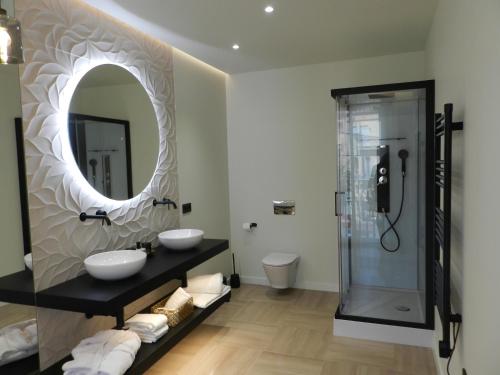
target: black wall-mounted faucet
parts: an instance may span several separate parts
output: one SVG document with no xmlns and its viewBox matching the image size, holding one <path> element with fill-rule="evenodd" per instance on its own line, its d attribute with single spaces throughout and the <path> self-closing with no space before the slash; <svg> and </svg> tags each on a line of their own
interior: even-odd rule
<svg viewBox="0 0 500 375">
<path fill-rule="evenodd" d="M 167 205 L 168 209 L 170 209 L 170 205 L 171 205 L 175 208 L 173 209 L 177 209 L 177 206 L 175 202 L 169 199 L 165 198 L 164 197 L 162 201 L 159 201 L 155 199 L 153 201 L 153 206 L 162 205 Z"/>
<path fill-rule="evenodd" d="M 108 216 L 107 215 L 106 211 L 101 210 L 97 210 L 95 215 L 89 215 L 84 212 L 82 212 L 79 216 L 81 221 L 83 222 L 87 220 L 88 219 L 93 219 L 102 220 L 102 224 L 103 226 L 105 222 L 108 226 L 111 226 L 111 222 Z"/>
</svg>

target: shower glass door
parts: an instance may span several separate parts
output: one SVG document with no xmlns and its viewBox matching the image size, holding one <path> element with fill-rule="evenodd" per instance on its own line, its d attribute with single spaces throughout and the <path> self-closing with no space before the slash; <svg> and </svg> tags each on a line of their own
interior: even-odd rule
<svg viewBox="0 0 500 375">
<path fill-rule="evenodd" d="M 338 150 L 337 154 L 338 162 L 338 174 L 347 177 L 338 180 L 338 190 L 336 196 L 336 214 L 338 218 L 338 231 L 340 264 L 340 280 L 341 288 L 340 303 L 342 308 L 344 301 L 348 301 L 348 292 L 352 281 L 350 272 L 351 266 L 351 225 L 352 209 L 350 173 L 350 161 L 349 157 L 351 144 L 350 139 L 348 121 L 348 108 L 345 101 L 343 105 L 338 107 Z"/>
</svg>

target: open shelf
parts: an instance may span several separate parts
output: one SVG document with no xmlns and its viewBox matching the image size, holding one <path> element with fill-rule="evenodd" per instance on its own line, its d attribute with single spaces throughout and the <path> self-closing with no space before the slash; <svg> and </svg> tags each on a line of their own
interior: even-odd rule
<svg viewBox="0 0 500 375">
<path fill-rule="evenodd" d="M 39 374 L 39 358 L 37 353 L 31 356 L 5 365 L 0 367 L 0 374 L 10 374 L 15 375 L 19 374 L 26 375 L 32 375 Z"/>
<path fill-rule="evenodd" d="M 174 279 L 181 279 L 184 285 L 187 279 L 186 272 L 229 248 L 229 241 L 220 239 L 204 239 L 201 244 L 191 250 L 181 251 L 173 251 L 161 246 L 155 249 L 155 254 L 147 259 L 146 264 L 141 272 L 127 279 L 112 282 L 108 281 L 97 280 L 86 274 L 41 291 L 36 294 L 37 306 L 53 309 L 85 313 L 89 317 L 96 315 L 108 315 L 117 317 L 117 328 L 122 327 L 124 322 L 123 310 L 125 306 L 153 290 Z M 225 302 L 230 300 L 231 294 L 229 293 L 204 309 L 196 309 L 191 316 L 177 326 L 170 329 L 168 333 L 157 342 L 153 344 L 142 344 L 132 367 L 128 370 L 127 374 L 142 374 L 178 342 Z M 71 360 L 71 355 L 42 372 L 42 374 L 62 374 L 62 365 L 67 361 Z M 144 312 L 150 311 L 148 307 Z"/>
<path fill-rule="evenodd" d="M 127 371 L 126 375 L 138 375 L 142 374 L 157 361 L 183 338 L 186 336 L 224 303 L 230 301 L 231 293 L 228 293 L 208 307 L 203 309 L 199 308 L 195 308 L 194 312 L 186 319 L 175 327 L 169 329 L 168 333 L 155 343 L 153 344 L 142 344 L 140 349 L 137 354 L 134 362 L 131 368 Z"/>
<path fill-rule="evenodd" d="M 196 247 L 190 250 L 180 251 L 173 251 L 161 246 L 155 249 L 155 254 L 148 258 L 144 267 L 138 274 L 126 279 L 115 281 L 105 281 L 94 279 L 88 273 L 36 293 L 37 306 L 46 308 L 85 313 L 89 316 L 98 315 L 118 317 L 118 326 L 123 325 L 123 307 L 173 279 L 186 280 L 186 272 L 227 249 L 229 245 L 228 240 L 212 239 L 205 239 Z"/>
<path fill-rule="evenodd" d="M 35 306 L 35 299 L 33 275 L 30 270 L 25 270 L 23 271 L 17 272 L 0 278 L 0 302 L 5 302 L 17 304 Z"/>
<path fill-rule="evenodd" d="M 126 373 L 126 375 L 141 375 L 195 328 L 214 312 L 223 304 L 230 301 L 231 294 L 230 292 L 206 308 L 195 308 L 194 312 L 187 318 L 176 326 L 169 329 L 168 333 L 155 343 L 151 344 L 142 343 L 140 348 L 132 365 Z M 63 373 L 62 369 L 62 365 L 66 362 L 72 359 L 71 355 L 53 365 L 40 373 L 44 375 L 59 375 Z M 150 310 L 150 306 L 142 312 L 146 313 Z"/>
</svg>

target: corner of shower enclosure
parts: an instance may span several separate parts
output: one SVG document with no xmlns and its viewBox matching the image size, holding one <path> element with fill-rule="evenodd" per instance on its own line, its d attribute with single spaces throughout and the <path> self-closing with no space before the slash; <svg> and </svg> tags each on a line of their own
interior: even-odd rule
<svg viewBox="0 0 500 375">
<path fill-rule="evenodd" d="M 432 241 L 432 225 L 429 221 L 431 207 L 427 198 L 428 183 L 432 181 L 432 168 L 428 162 L 432 146 L 432 128 L 434 112 L 434 81 L 429 81 L 413 82 L 339 89 L 332 90 L 332 97 L 336 100 L 337 112 L 337 188 L 335 205 L 338 222 L 338 235 L 340 302 L 336 314 L 336 319 L 343 319 L 420 328 L 433 328 Z"/>
</svg>

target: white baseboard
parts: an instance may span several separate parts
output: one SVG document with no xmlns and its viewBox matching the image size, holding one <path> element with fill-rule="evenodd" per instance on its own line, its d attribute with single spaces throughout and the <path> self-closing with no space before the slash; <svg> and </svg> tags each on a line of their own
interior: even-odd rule
<svg viewBox="0 0 500 375">
<path fill-rule="evenodd" d="M 434 348 L 434 331 L 416 328 L 380 324 L 354 321 L 342 319 L 334 319 L 334 335 L 338 336 L 377 341 L 406 345 L 425 347 L 430 348 Z"/>
<path fill-rule="evenodd" d="M 339 290 L 338 284 L 334 283 L 330 283 L 312 282 L 305 281 L 303 282 L 295 282 L 294 288 L 310 290 L 325 291 L 334 292 L 338 292 Z M 268 278 L 264 277 L 246 276 L 240 275 L 240 279 L 242 283 L 248 284 L 269 286 Z"/>
</svg>

